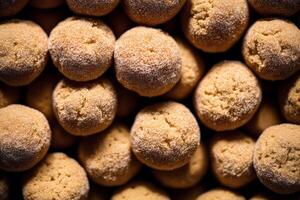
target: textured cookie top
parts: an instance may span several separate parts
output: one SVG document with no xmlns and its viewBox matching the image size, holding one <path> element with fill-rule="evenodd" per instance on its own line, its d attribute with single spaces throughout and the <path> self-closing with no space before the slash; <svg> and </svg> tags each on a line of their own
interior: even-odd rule
<svg viewBox="0 0 300 200">
<path fill-rule="evenodd" d="M 224 61 L 215 65 L 211 69 L 202 80 L 196 90 L 194 102 L 197 113 L 203 123 L 210 128 L 218 131 L 231 130 L 244 125 L 252 117 L 259 106 L 262 93 L 258 81 L 251 71 L 243 64 L 237 61 Z"/>
<path fill-rule="evenodd" d="M 256 22 L 251 26 L 246 35 L 244 40 L 243 47 L 243 55 L 247 65 L 255 71 L 258 76 L 264 79 L 269 80 L 279 80 L 287 78 L 300 69 L 300 30 L 293 23 L 286 20 L 271 18 L 267 19 L 263 19 Z"/>
<path fill-rule="evenodd" d="M 180 51 L 178 46 L 174 39 L 170 36 L 158 29 L 143 27 L 135 27 L 124 33 L 117 41 L 114 55 L 115 59 L 115 63 L 116 75 L 119 82 L 125 87 L 138 93 L 142 96 L 157 96 L 165 93 L 171 89 L 179 80 L 182 63 Z"/>
<path fill-rule="evenodd" d="M 282 85 L 279 90 L 279 99 L 281 111 L 285 118 L 289 121 L 293 123 L 300 124 L 300 73 L 297 73 L 283 84 Z"/>
<path fill-rule="evenodd" d="M 72 11 L 78 14 L 88 15 L 95 16 L 102 16 L 107 14 L 113 10 L 118 4 L 121 1 L 119 0 L 74 0 L 66 0 L 69 7 Z"/>
<path fill-rule="evenodd" d="M 157 25 L 165 22 L 169 20 L 175 16 L 180 10 L 186 1 L 187 0 L 165 0 L 161 1 L 153 0 L 124 0 L 123 2 L 124 8 L 130 18 L 137 23 L 142 24 L 149 25 L 154 26 L 152 25 Z"/>
<path fill-rule="evenodd" d="M 112 84 L 109 80 L 102 78 L 93 81 L 85 82 L 76 82 L 65 79 L 61 80 L 57 85 L 53 93 L 53 107 L 56 117 L 61 125 L 69 132 L 75 135 L 91 135 L 107 128 L 112 122 L 115 116 L 117 108 L 117 99 L 115 90 Z"/>
<path fill-rule="evenodd" d="M 59 71 L 71 80 L 82 81 L 86 81 L 95 79 L 104 73 L 112 63 L 115 40 L 115 36 L 109 27 L 99 19 L 76 17 L 70 17 L 58 24 L 52 31 L 49 38 L 49 50 L 53 61 Z"/>
<path fill-rule="evenodd" d="M 299 191 L 300 185 L 300 133 L 300 125 L 286 124 L 281 124 L 270 127 L 263 132 L 257 141 L 255 148 L 254 161 L 254 166 L 257 174 L 261 181 L 268 187 L 272 190 L 279 193 L 291 193 Z"/>
<path fill-rule="evenodd" d="M 131 139 L 133 151 L 139 160 L 145 164 L 153 168 L 163 170 L 171 170 L 182 166 L 187 163 L 195 152 L 200 141 L 200 130 L 196 120 L 192 113 L 182 104 L 174 102 L 164 102 L 149 106 L 140 111 L 136 117 L 131 132 Z"/>
<path fill-rule="evenodd" d="M 16 103 L 20 98 L 20 92 L 18 88 L 16 87 L 11 87 L 6 85 L 2 83 L 0 83 L 0 108 L 2 108 L 10 104 Z"/>
<path fill-rule="evenodd" d="M 30 168 L 43 158 L 47 151 L 50 145 L 51 131 L 48 122 L 43 114 L 36 110 L 22 105 L 13 104 L 0 109 L 0 159 L 0 168 L 10 171 L 21 171 L 26 170 Z"/>
<path fill-rule="evenodd" d="M 153 171 L 154 175 L 161 183 L 167 187 L 176 188 L 187 188 L 191 187 L 199 182 L 202 177 L 204 176 L 207 171 L 208 167 L 208 156 L 204 145 L 202 144 L 198 146 L 198 147 L 194 154 L 186 165 L 177 169 L 169 171 L 163 171 L 155 170 Z"/>
<path fill-rule="evenodd" d="M 38 25 L 33 22 L 24 20 L 11 20 L 0 23 L 0 80 L 10 85 L 16 86 L 27 85 L 41 73 L 46 63 L 47 57 L 47 49 L 48 51 L 47 42 L 48 39 L 46 34 Z"/>
<path fill-rule="evenodd" d="M 63 153 L 52 153 L 47 155 L 45 159 L 41 163 L 26 174 L 23 186 L 23 196 L 25 200 L 48 200 L 52 199 L 81 200 L 87 199 L 88 194 L 89 190 L 89 184 L 87 176 L 83 168 L 73 159 L 69 157 Z"/>
<path fill-rule="evenodd" d="M 263 15 L 283 15 L 288 16 L 292 15 L 296 13 L 300 10 L 300 2 L 296 0 L 283 0 L 285 1 L 279 0 L 248 0 L 248 1 L 256 11 Z"/>
<path fill-rule="evenodd" d="M 182 17 L 182 27 L 184 32 L 186 36 L 194 46 L 207 52 L 223 52 L 230 48 L 241 36 L 248 24 L 249 12 L 246 0 L 188 0 L 184 9 Z"/>
<path fill-rule="evenodd" d="M 134 199 L 153 200 L 170 200 L 166 192 L 163 191 L 159 188 L 152 184 L 148 182 L 142 181 L 136 181 L 128 184 L 124 186 L 115 192 L 111 198 L 111 200 L 130 200 Z"/>
<path fill-rule="evenodd" d="M 213 171 L 218 180 L 224 185 L 228 187 L 234 188 L 238 188 L 243 186 L 250 182 L 256 177 L 253 168 L 253 164 L 252 160 L 254 151 L 255 142 L 252 138 L 241 132 L 233 131 L 222 134 L 218 134 L 213 137 L 210 142 L 210 152 L 212 164 Z"/>
<path fill-rule="evenodd" d="M 131 151 L 129 129 L 123 124 L 115 123 L 108 129 L 94 136 L 89 137 L 82 140 L 79 147 L 79 159 L 80 159 L 92 180 L 93 180 L 99 184 L 109 186 L 114 186 L 123 184 L 131 178 L 139 171 L 140 165 L 133 155 Z"/>
<path fill-rule="evenodd" d="M 200 195 L 196 200 L 247 200 L 244 197 L 236 193 L 229 190 L 217 188 L 218 189 L 213 189 Z"/>
<path fill-rule="evenodd" d="M 203 76 L 205 71 L 205 67 L 202 58 L 200 57 L 198 52 L 189 44 L 184 40 L 177 37 L 175 39 L 179 47 L 181 53 L 182 61 L 181 77 L 179 81 L 172 89 L 172 90 L 165 94 L 165 97 L 170 98 L 176 100 L 181 100 L 186 98 L 193 90 L 196 86 L 201 77 Z"/>
</svg>

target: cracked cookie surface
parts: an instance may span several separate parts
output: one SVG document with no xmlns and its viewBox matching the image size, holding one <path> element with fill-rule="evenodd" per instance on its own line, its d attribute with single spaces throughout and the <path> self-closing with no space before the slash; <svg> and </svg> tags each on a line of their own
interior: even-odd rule
<svg viewBox="0 0 300 200">
<path fill-rule="evenodd" d="M 288 124 L 281 124 L 270 127 L 264 131 L 257 141 L 256 143 L 254 157 L 254 166 L 257 175 L 261 182 L 267 187 L 273 191 L 277 193 L 287 194 L 292 193 L 298 192 L 300 187 L 300 125 Z"/>
<path fill-rule="evenodd" d="M 89 184 L 88 179 L 86 173 L 83 168 L 79 165 L 77 161 L 69 157 L 63 153 L 49 153 L 41 163 L 27 173 L 25 176 L 22 190 L 24 199 L 29 200 L 86 200 L 88 195 L 89 189 Z"/>
<path fill-rule="evenodd" d="M 268 80 L 281 80 L 287 78 L 300 69 L 300 30 L 291 22 L 285 20 L 273 18 L 259 20 L 252 25 L 245 36 L 242 49 L 243 49 L 243 56 L 246 63 L 260 78 Z"/>
<path fill-rule="evenodd" d="M 103 77 L 95 80 L 87 82 L 76 82 L 65 79 L 61 80 L 57 85 L 53 93 L 53 108 L 55 115 L 62 127 L 72 134 L 84 136 L 94 134 L 107 128 L 112 122 L 116 114 L 117 106 L 117 101 L 116 92 L 111 82 Z"/>
<path fill-rule="evenodd" d="M 98 19 L 78 17 L 70 17 L 59 23 L 51 32 L 49 39 L 49 51 L 54 64 L 64 76 L 72 80 L 79 81 L 87 81 L 95 79 L 101 76 L 111 65 L 113 61 L 113 56 L 115 41 L 115 37 L 112 31 L 105 23 Z"/>
<path fill-rule="evenodd" d="M 191 112 L 182 104 L 174 102 L 164 102 L 148 106 L 141 110 L 136 117 L 131 132 L 131 139 L 133 152 L 141 162 L 153 168 L 161 170 L 170 170 L 181 167 L 188 162 L 196 150 L 200 140 L 200 130 L 197 121 Z"/>
<path fill-rule="evenodd" d="M 182 28 L 185 35 L 188 39 L 195 47 L 200 49 L 206 52 L 210 52 L 214 53 L 219 52 L 223 52 L 227 50 L 233 46 L 242 35 L 246 28 L 248 24 L 249 12 L 246 0 L 188 0 L 183 11 L 182 16 Z"/>
<path fill-rule="evenodd" d="M 37 77 L 38 77 L 43 70 L 47 62 L 47 54 L 48 48 L 47 46 L 48 38 L 46 34 L 39 25 L 33 22 L 25 20 L 11 20 L 7 21 L 0 22 L 0 80 L 11 86 L 20 86 L 27 85 L 33 81 Z"/>
<path fill-rule="evenodd" d="M 245 65 L 238 61 L 224 61 L 214 65 L 199 84 L 195 92 L 194 101 L 194 105 L 198 116 L 203 123 L 208 127 L 217 131 L 233 130 L 247 123 L 255 113 L 259 106 L 261 101 L 262 92 L 258 80 L 254 75 Z"/>
</svg>

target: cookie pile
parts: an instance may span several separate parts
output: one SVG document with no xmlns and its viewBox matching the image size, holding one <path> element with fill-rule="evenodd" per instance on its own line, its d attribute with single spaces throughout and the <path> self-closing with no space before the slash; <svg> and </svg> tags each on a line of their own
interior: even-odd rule
<svg viewBox="0 0 300 200">
<path fill-rule="evenodd" d="M 257 0 L 83 0 L 0 0 L 0 200 L 16 199 L 33 200 L 210 200 L 269 200 L 278 199 L 297 200 L 300 196 L 300 39 L 299 20 L 300 2 L 295 0 L 279 1 Z"/>
</svg>

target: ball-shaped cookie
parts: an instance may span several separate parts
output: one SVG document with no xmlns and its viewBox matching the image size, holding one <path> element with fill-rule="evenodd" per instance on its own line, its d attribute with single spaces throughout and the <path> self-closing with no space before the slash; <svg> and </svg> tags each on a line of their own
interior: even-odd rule
<svg viewBox="0 0 300 200">
<path fill-rule="evenodd" d="M 245 198 L 239 194 L 229 190 L 220 188 L 215 188 L 217 189 L 212 189 L 200 195 L 196 200 L 230 200 L 246 200 L 246 198 Z"/>
<path fill-rule="evenodd" d="M 26 6 L 29 0 L 1 0 L 0 3 L 0 18 L 3 17 L 10 17 L 17 14 L 18 13 Z"/>
</svg>

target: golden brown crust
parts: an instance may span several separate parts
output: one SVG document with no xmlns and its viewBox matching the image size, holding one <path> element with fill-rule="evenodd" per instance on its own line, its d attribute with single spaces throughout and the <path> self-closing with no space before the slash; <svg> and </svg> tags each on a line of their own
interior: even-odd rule
<svg viewBox="0 0 300 200">
<path fill-rule="evenodd" d="M 184 165 L 184 166 L 174 170 L 168 171 L 153 170 L 153 173 L 156 179 L 162 184 L 167 187 L 174 188 L 188 188 L 193 186 L 198 183 L 205 174 L 207 172 L 208 166 L 208 156 L 204 145 L 202 143 L 197 149 L 194 154 L 191 158 L 188 164 Z"/>
<path fill-rule="evenodd" d="M 140 95 L 150 97 L 162 95 L 167 92 L 179 81 L 182 62 L 179 48 L 174 39 L 161 30 L 147 27 L 143 27 L 139 26 L 131 29 L 126 32 L 117 40 L 114 57 L 115 59 L 115 66 L 117 79 L 122 85 L 128 89 L 136 92 Z"/>
<path fill-rule="evenodd" d="M 137 174 L 141 166 L 141 165 L 136 159 L 131 151 L 130 137 L 129 133 L 129 129 L 125 124 L 115 123 L 108 129 L 94 136 L 88 137 L 81 140 L 78 153 L 78 157 L 85 168 L 90 178 L 97 183 L 101 185 L 108 186 L 115 186 L 122 185 L 129 181 L 131 178 Z"/>
<path fill-rule="evenodd" d="M 148 0 L 123 0 L 123 5 L 124 9 L 129 17 L 134 21 L 139 24 L 142 24 L 150 26 L 161 24 L 168 21 L 174 17 L 180 10 L 184 4 L 185 4 L 186 0 L 170 0 L 166 1 Z"/>
<path fill-rule="evenodd" d="M 120 0 L 75 0 L 66 0 L 67 3 L 69 7 L 74 13 L 82 15 L 97 16 L 102 16 L 107 14 L 114 10 L 117 6 L 119 4 Z"/>
<path fill-rule="evenodd" d="M 115 36 L 109 27 L 99 19 L 94 18 L 70 17 L 59 23 L 51 32 L 49 39 L 49 49 L 53 62 L 62 74 L 71 80 L 80 81 L 87 81 L 95 79 L 101 76 L 112 64 L 115 41 Z"/>
<path fill-rule="evenodd" d="M 218 134 L 213 137 L 210 142 L 210 154 L 212 166 L 212 170 L 214 174 L 218 180 L 221 184 L 227 187 L 234 188 L 239 188 L 244 186 L 250 182 L 255 179 L 256 176 L 253 167 L 253 161 L 252 163 L 255 142 L 252 138 L 241 132 L 237 131 L 233 131 L 222 134 Z"/>
<path fill-rule="evenodd" d="M 48 122 L 45 117 L 42 113 L 34 109 L 21 105 L 13 104 L 0 109 L 0 158 L 0 168 L 9 171 L 23 171 L 28 169 L 32 167 L 40 161 L 44 157 L 47 152 L 50 145 L 51 133 L 50 128 Z"/>
<path fill-rule="evenodd" d="M 214 53 L 219 52 L 223 52 L 227 50 L 233 46 L 240 38 L 247 27 L 248 23 L 249 15 L 248 5 L 246 0 L 188 0 L 183 11 L 182 18 L 182 28 L 185 35 L 194 46 L 206 52 L 210 52 Z"/>
<path fill-rule="evenodd" d="M 248 1 L 253 8 L 259 13 L 262 15 L 281 15 L 288 16 L 292 15 L 296 13 L 300 10 L 300 2 L 296 0 L 283 0 L 285 1 L 279 0 L 248 0 Z"/>
<path fill-rule="evenodd" d="M 0 108 L 2 108 L 11 104 L 17 103 L 19 101 L 20 97 L 20 92 L 19 88 L 15 87 L 11 87 L 5 84 L 1 83 L 0 84 Z"/>
<path fill-rule="evenodd" d="M 210 128 L 218 131 L 233 130 L 247 123 L 255 113 L 259 106 L 261 101 L 262 92 L 258 80 L 254 75 L 245 65 L 238 61 L 224 61 L 214 65 L 202 80 L 195 91 L 194 102 L 195 108 L 198 115 L 203 124 Z"/>
<path fill-rule="evenodd" d="M 69 157 L 63 153 L 52 153 L 47 155 L 43 161 L 38 165 L 27 173 L 24 181 L 22 190 L 24 199 L 27 200 L 50 200 L 54 199 L 75 200 L 86 200 L 88 196 L 89 188 L 89 184 L 87 176 L 83 168 L 79 165 L 77 161 Z"/>
<path fill-rule="evenodd" d="M 169 98 L 173 100 L 182 100 L 189 96 L 191 93 L 195 88 L 200 79 L 204 74 L 205 70 L 205 67 L 202 58 L 199 56 L 197 51 L 188 43 L 184 40 L 178 37 L 175 38 L 175 39 L 179 47 L 181 54 L 182 60 L 181 77 L 177 84 L 170 91 L 164 95 L 164 97 Z"/>
<path fill-rule="evenodd" d="M 46 9 L 55 8 L 60 6 L 64 4 L 66 2 L 63 0 L 42 0 L 44 1 L 38 0 L 30 0 L 29 4 L 34 7 L 37 8 L 42 9 Z"/>
<path fill-rule="evenodd" d="M 300 124 L 300 76 L 300 72 L 299 72 L 289 79 L 285 81 L 279 89 L 279 101 L 281 112 L 287 121 L 297 124 Z"/>
<path fill-rule="evenodd" d="M 141 181 L 134 181 L 124 186 L 118 190 L 112 195 L 111 200 L 130 200 L 134 199 L 153 200 L 170 200 L 170 199 L 167 193 L 149 182 Z"/>
<path fill-rule="evenodd" d="M 203 194 L 202 194 L 195 200 L 247 200 L 244 197 L 232 191 L 226 189 L 216 188 L 218 189 L 213 189 L 208 191 Z"/>
<path fill-rule="evenodd" d="M 33 22 L 25 20 L 11 20 L 0 23 L 0 80 L 11 86 L 21 86 L 26 85 L 33 81 L 43 70 L 47 62 L 47 53 L 48 49 L 47 44 L 48 39 L 46 33 L 42 29 L 42 28 Z"/>
<path fill-rule="evenodd" d="M 246 63 L 259 77 L 268 80 L 281 80 L 287 78 L 300 69 L 300 30 L 292 22 L 285 20 L 273 18 L 259 20 L 250 27 L 244 39 L 243 47 L 243 56 Z"/>
<path fill-rule="evenodd" d="M 200 130 L 197 121 L 191 112 L 182 104 L 174 102 L 164 102 L 149 106 L 141 110 L 137 115 L 131 130 L 131 134 L 132 150 L 140 161 L 152 168 L 160 170 L 172 170 L 181 167 L 189 162 L 190 159 L 195 152 L 200 141 Z"/>
<path fill-rule="evenodd" d="M 256 143 L 254 155 L 254 166 L 257 175 L 261 182 L 267 187 L 273 191 L 277 193 L 287 194 L 291 193 L 295 193 L 299 191 L 300 187 L 300 129 L 300 125 L 286 124 L 281 124 L 270 127 L 263 132 L 259 138 Z"/>
<path fill-rule="evenodd" d="M 17 14 L 19 12 L 26 6 L 29 0 L 1 0 L 0 9 L 0 17 L 10 17 Z"/>
<path fill-rule="evenodd" d="M 116 114 L 117 106 L 117 98 L 115 89 L 111 82 L 108 79 L 100 78 L 95 80 L 87 82 L 76 82 L 65 79 L 61 80 L 57 85 L 53 93 L 53 109 L 56 117 L 61 126 L 70 133 L 74 135 L 86 136 L 89 135 L 94 134 L 107 128 L 113 121 Z"/>
</svg>

